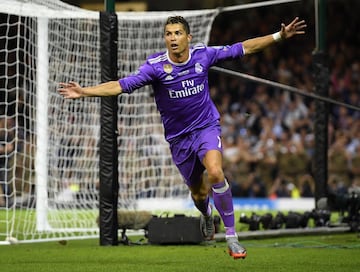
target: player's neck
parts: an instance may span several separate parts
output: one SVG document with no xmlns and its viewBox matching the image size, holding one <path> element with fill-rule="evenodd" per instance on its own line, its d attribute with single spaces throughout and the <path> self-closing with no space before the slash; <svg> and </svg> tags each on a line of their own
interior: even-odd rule
<svg viewBox="0 0 360 272">
<path fill-rule="evenodd" d="M 177 63 L 182 63 L 186 62 L 189 58 L 189 50 L 186 50 L 186 51 L 179 53 L 169 53 L 169 57 L 172 62 Z"/>
</svg>

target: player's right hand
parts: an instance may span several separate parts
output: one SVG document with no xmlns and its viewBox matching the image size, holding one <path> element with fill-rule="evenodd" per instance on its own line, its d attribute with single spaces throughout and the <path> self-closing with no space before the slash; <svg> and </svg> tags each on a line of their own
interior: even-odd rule
<svg viewBox="0 0 360 272">
<path fill-rule="evenodd" d="M 83 90 L 81 86 L 76 82 L 71 81 L 67 83 L 59 83 L 59 88 L 56 90 L 66 99 L 74 99 L 82 97 Z"/>
</svg>

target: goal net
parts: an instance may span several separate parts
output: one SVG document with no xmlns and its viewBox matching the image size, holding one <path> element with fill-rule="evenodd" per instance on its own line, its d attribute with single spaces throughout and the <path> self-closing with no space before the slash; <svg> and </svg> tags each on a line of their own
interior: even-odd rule
<svg viewBox="0 0 360 272">
<path fill-rule="evenodd" d="M 99 154 L 100 126 L 100 98 L 74 100 L 64 100 L 56 91 L 59 82 L 76 81 L 85 86 L 100 84 L 100 52 L 99 13 L 85 10 L 54 0 L 3 0 L 1 4 L 0 21 L 0 195 L 0 243 L 7 243 L 9 237 L 25 242 L 97 237 L 99 232 L 96 220 L 98 212 Z M 118 97 L 119 198 L 119 209 L 171 209 L 166 200 L 184 201 L 189 197 L 181 177 L 172 162 L 167 143 L 164 139 L 160 118 L 153 100 L 151 87 L 145 87 L 131 94 Z M 151 53 L 165 49 L 163 38 L 163 23 L 171 13 L 184 16 L 190 23 L 194 37 L 193 43 L 202 42 L 207 43 L 212 23 L 218 10 L 202 10 L 198 11 L 155 12 L 118 12 L 118 76 L 123 77 L 134 71 Z M 153 203 L 163 203 L 159 207 Z"/>
</svg>

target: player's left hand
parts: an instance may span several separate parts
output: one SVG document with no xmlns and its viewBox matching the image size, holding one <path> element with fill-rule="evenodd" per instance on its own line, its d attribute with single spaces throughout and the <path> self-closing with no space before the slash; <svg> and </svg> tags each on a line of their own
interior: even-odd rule
<svg viewBox="0 0 360 272">
<path fill-rule="evenodd" d="M 285 26 L 285 25 L 283 22 L 281 25 L 280 36 L 281 34 L 282 39 L 286 39 L 291 37 L 295 35 L 301 34 L 305 34 L 305 32 L 304 30 L 307 26 L 305 22 L 305 20 L 301 20 L 301 22 L 297 16 L 292 22 Z"/>
</svg>

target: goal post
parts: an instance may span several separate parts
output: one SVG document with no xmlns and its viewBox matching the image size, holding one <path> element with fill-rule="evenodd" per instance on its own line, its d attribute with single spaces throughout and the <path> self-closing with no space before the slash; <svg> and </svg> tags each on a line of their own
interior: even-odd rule
<svg viewBox="0 0 360 272">
<path fill-rule="evenodd" d="M 118 106 L 116 97 L 103 97 L 101 100 L 101 131 L 100 154 L 100 175 L 99 196 L 100 206 L 99 217 L 100 239 L 100 245 L 118 245 L 118 215 L 117 210 L 119 185 L 118 164 L 117 131 L 117 119 Z M 100 12 L 100 34 L 101 44 L 100 48 L 101 54 L 101 81 L 105 82 L 113 80 L 117 80 L 117 57 L 118 23 L 116 13 L 112 12 Z"/>
<path fill-rule="evenodd" d="M 36 181 L 36 229 L 39 231 L 47 231 L 50 227 L 47 220 L 48 201 L 47 192 L 47 181 L 48 165 L 47 161 L 48 139 L 48 88 L 49 90 L 48 81 L 48 62 L 49 64 L 48 55 L 48 18 L 38 18 L 37 23 L 38 36 L 37 43 L 37 56 L 36 65 L 37 69 L 36 78 L 36 91 L 37 89 L 36 102 L 37 107 L 36 114 L 36 134 L 37 136 L 35 160 Z"/>
<path fill-rule="evenodd" d="M 14 125 L 3 130 L 9 135 L 14 132 L 15 136 L 10 140 L 15 149 L 3 168 L 9 170 L 5 184 L 12 191 L 0 192 L 0 197 L 13 200 L 13 205 L 0 207 L 0 243 L 8 243 L 6 239 L 11 237 L 23 242 L 78 239 L 99 237 L 99 227 L 97 221 L 99 215 L 100 157 L 100 124 L 101 98 L 91 98 L 65 101 L 56 91 L 59 82 L 76 81 L 84 86 L 95 85 L 101 82 L 101 69 L 99 13 L 85 10 L 54 0 L 3 0 L 0 16 L 0 57 L 0 95 L 6 100 L 1 100 L 0 118 Z M 167 203 L 183 204 L 189 201 L 188 191 L 172 161 L 168 146 L 164 138 L 160 117 L 153 100 L 151 87 L 145 87 L 130 95 L 116 96 L 117 110 L 117 132 L 116 146 L 118 151 L 119 195 L 118 208 L 130 210 L 149 209 L 153 210 L 174 209 Z M 118 12 L 118 78 L 133 73 L 150 54 L 165 49 L 163 38 L 163 24 L 171 13 L 184 16 L 190 23 L 195 43 L 208 41 L 212 23 L 218 11 L 214 10 L 153 12 Z"/>
</svg>

